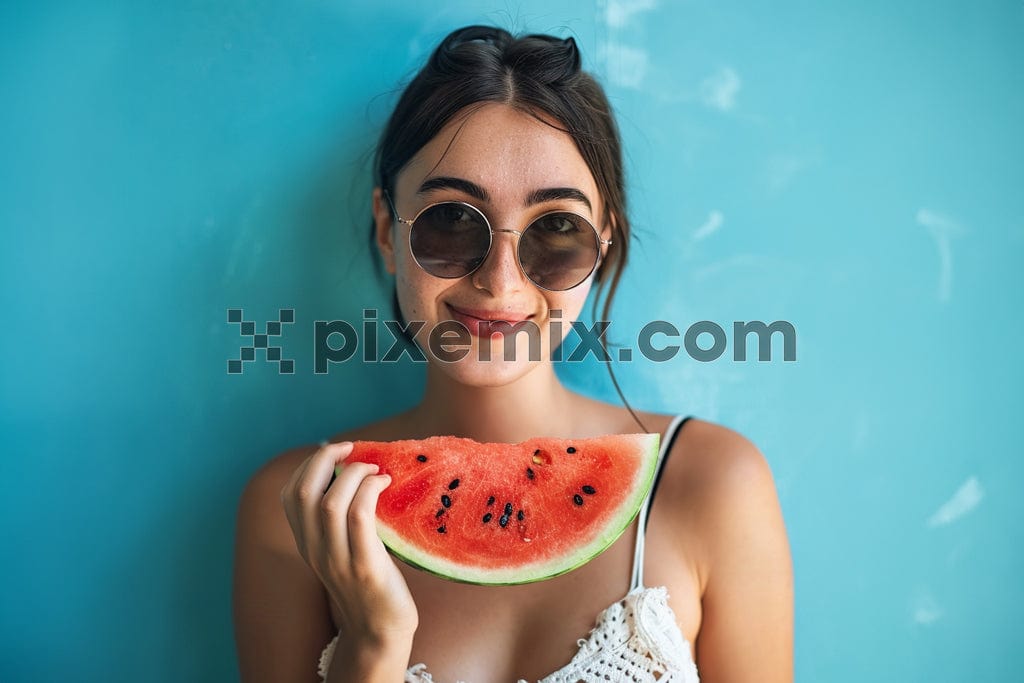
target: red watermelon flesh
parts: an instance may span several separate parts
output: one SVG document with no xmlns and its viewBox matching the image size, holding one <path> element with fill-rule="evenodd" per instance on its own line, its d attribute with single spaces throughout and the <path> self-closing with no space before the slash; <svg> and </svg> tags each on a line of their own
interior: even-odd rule
<svg viewBox="0 0 1024 683">
<path fill-rule="evenodd" d="M 357 441 L 345 462 L 375 462 L 393 481 L 381 494 L 377 506 L 378 533 L 387 547 L 406 562 L 448 579 L 470 583 L 494 585 L 527 583 L 554 577 L 582 565 L 611 545 L 635 518 L 651 486 L 658 454 L 658 434 L 630 434 L 581 439 L 535 438 L 518 444 L 480 443 L 466 438 L 446 437 L 388 442 Z"/>
</svg>

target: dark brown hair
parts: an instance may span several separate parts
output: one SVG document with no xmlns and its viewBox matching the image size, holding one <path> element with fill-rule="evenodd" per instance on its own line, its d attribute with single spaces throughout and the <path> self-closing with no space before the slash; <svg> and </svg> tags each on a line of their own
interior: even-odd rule
<svg viewBox="0 0 1024 683">
<path fill-rule="evenodd" d="M 612 109 L 600 84 L 581 67 L 581 58 L 574 39 L 535 34 L 515 37 L 503 29 L 484 26 L 470 26 L 454 30 L 438 45 L 426 64 L 405 88 L 386 125 L 375 154 L 374 183 L 393 197 L 395 177 L 414 155 L 440 132 L 456 114 L 473 105 L 499 102 L 521 110 L 570 135 L 595 180 L 606 210 L 598 228 L 611 227 L 612 243 L 595 276 L 597 292 L 592 304 L 595 317 L 601 292 L 607 287 L 601 318 L 607 321 L 613 298 L 628 256 L 631 232 L 627 211 L 621 142 Z M 608 362 L 608 367 L 615 389 L 639 422 L 622 393 Z"/>
</svg>

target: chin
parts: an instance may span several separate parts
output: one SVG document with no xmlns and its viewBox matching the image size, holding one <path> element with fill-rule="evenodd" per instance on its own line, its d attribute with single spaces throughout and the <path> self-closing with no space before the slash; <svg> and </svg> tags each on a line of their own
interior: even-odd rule
<svg viewBox="0 0 1024 683">
<path fill-rule="evenodd" d="M 484 388 L 506 386 L 526 375 L 542 363 L 534 361 L 520 362 L 507 362 L 503 360 L 481 361 L 471 361 L 467 358 L 463 361 L 452 363 L 444 363 L 432 360 L 442 372 L 453 380 L 463 385 Z"/>
<path fill-rule="evenodd" d="M 536 369 L 550 362 L 550 347 L 546 340 L 541 345 L 539 358 L 531 360 L 529 345 L 520 342 L 516 346 L 515 360 L 505 360 L 502 337 L 494 337 L 491 343 L 490 360 L 481 360 L 481 343 L 478 338 L 474 338 L 464 358 L 453 362 L 445 362 L 435 357 L 431 357 L 429 362 L 450 378 L 464 385 L 480 387 L 495 387 L 507 385 L 527 375 Z"/>
</svg>

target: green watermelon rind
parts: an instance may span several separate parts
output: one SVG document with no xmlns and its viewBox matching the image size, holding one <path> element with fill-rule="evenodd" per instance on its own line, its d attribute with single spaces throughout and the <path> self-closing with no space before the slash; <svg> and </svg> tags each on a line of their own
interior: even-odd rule
<svg viewBox="0 0 1024 683">
<path fill-rule="evenodd" d="M 637 439 L 648 442 L 643 446 L 647 456 L 639 458 L 647 470 L 642 473 L 642 484 L 634 489 L 631 497 L 619 507 L 620 513 L 605 525 L 607 532 L 591 541 L 572 555 L 562 555 L 546 562 L 507 569 L 484 568 L 476 569 L 460 564 L 446 562 L 437 556 L 425 552 L 404 540 L 398 532 L 378 518 L 377 523 L 378 535 L 391 553 L 409 565 L 444 579 L 461 583 L 495 586 L 527 584 L 550 579 L 575 570 L 601 554 L 619 538 L 637 517 L 652 487 L 657 465 L 660 441 L 659 434 L 639 434 Z"/>
</svg>

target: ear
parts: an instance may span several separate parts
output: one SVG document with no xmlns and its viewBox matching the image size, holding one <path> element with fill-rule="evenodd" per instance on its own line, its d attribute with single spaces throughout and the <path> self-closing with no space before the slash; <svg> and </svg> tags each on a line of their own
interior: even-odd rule
<svg viewBox="0 0 1024 683">
<path fill-rule="evenodd" d="M 381 254 L 387 272 L 393 275 L 396 273 L 395 254 L 395 237 L 394 230 L 395 222 L 389 205 L 380 187 L 374 187 L 372 198 L 372 207 L 375 230 L 375 242 Z"/>
</svg>

